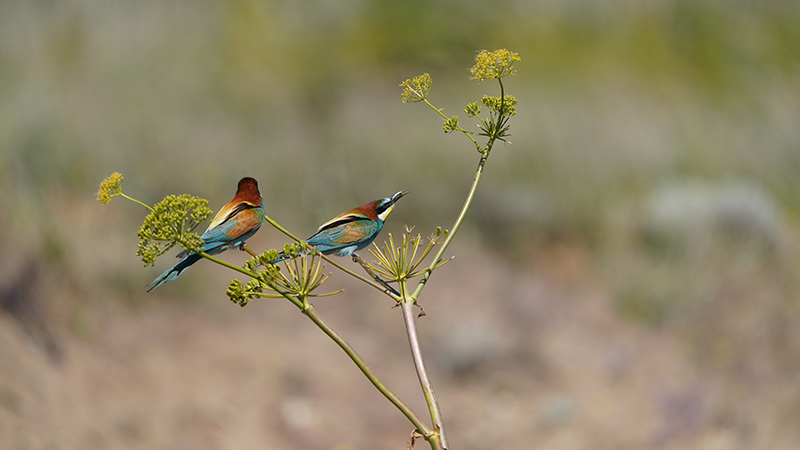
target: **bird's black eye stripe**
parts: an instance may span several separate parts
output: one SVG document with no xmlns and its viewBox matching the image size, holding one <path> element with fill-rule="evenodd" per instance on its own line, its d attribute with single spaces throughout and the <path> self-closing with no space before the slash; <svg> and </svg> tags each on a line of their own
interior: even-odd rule
<svg viewBox="0 0 800 450">
<path fill-rule="evenodd" d="M 376 207 L 376 214 L 379 215 L 385 211 L 391 204 L 391 202 L 384 202 L 382 203 Z"/>
</svg>

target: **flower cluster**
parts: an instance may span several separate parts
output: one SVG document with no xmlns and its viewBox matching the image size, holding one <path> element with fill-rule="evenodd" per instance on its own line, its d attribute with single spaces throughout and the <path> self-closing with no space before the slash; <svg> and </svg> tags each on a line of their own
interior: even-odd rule
<svg viewBox="0 0 800 450">
<path fill-rule="evenodd" d="M 231 301 L 243 307 L 247 305 L 250 301 L 260 297 L 281 297 L 272 294 L 264 293 L 264 289 L 271 290 L 270 286 L 274 284 L 280 273 L 279 268 L 273 265 L 259 266 L 261 270 L 257 272 L 257 276 L 253 278 L 246 284 L 237 279 L 233 279 L 229 284 L 226 293 Z M 245 268 L 248 268 L 246 263 Z"/>
<path fill-rule="evenodd" d="M 116 172 L 112 174 L 101 183 L 97 195 L 98 201 L 102 204 L 106 204 L 110 202 L 112 197 L 121 195 L 121 184 L 123 180 L 123 176 L 119 173 Z"/>
<path fill-rule="evenodd" d="M 186 194 L 176 196 L 171 194 L 152 207 L 152 211 L 145 219 L 138 233 L 139 241 L 136 255 L 140 256 L 145 266 L 152 266 L 157 258 L 179 243 L 185 250 L 197 251 L 202 243 L 202 238 L 193 231 L 201 222 L 211 216 L 212 212 L 208 207 L 208 200 Z"/>
<path fill-rule="evenodd" d="M 485 50 L 480 51 L 475 59 L 476 63 L 470 70 L 473 79 L 477 81 L 483 81 L 502 78 L 515 73 L 513 63 L 521 60 L 518 54 L 511 52 L 506 49 L 501 49 L 493 52 L 489 52 Z"/>
<path fill-rule="evenodd" d="M 256 256 L 245 262 L 243 266 L 245 270 L 253 271 L 257 271 L 261 268 L 268 265 L 274 264 L 279 258 L 279 253 L 276 249 L 271 249 L 266 251 L 261 254 Z"/>
<path fill-rule="evenodd" d="M 466 113 L 471 117 L 477 116 L 480 112 L 482 108 L 481 104 L 477 102 L 473 102 L 468 104 L 464 111 Z"/>
<path fill-rule="evenodd" d="M 447 119 L 446 119 L 443 125 L 444 133 L 449 134 L 458 129 L 458 117 L 459 116 L 455 115 L 451 117 Z"/>
<path fill-rule="evenodd" d="M 258 298 L 262 290 L 256 279 L 252 279 L 246 286 L 238 279 L 233 279 L 229 284 L 226 293 L 230 300 L 242 307 L 246 306 L 251 300 Z"/>
<path fill-rule="evenodd" d="M 432 79 L 428 73 L 424 73 L 424 74 L 413 77 L 415 78 L 405 80 L 400 86 L 404 88 L 401 97 L 403 103 L 416 103 L 425 100 L 429 94 L 432 83 Z"/>
<path fill-rule="evenodd" d="M 404 281 L 421 275 L 429 270 L 435 270 L 451 260 L 437 261 L 437 265 L 432 269 L 425 268 L 418 270 L 423 261 L 442 238 L 447 236 L 448 231 L 442 232 L 441 227 L 437 227 L 434 233 L 428 236 L 428 244 L 420 251 L 423 240 L 421 234 L 411 235 L 413 228 L 406 228 L 406 232 L 401 235 L 401 245 L 396 247 L 392 234 L 388 233 L 388 242 L 384 242 L 384 249 L 375 244 L 368 250 L 378 261 L 374 264 L 367 264 L 373 271 L 388 282 L 395 282 Z"/>
<path fill-rule="evenodd" d="M 517 103 L 517 99 L 513 96 L 509 95 L 505 95 L 501 102 L 501 97 L 496 97 L 486 96 L 481 99 L 482 104 L 493 111 L 493 112 L 510 117 L 516 115 L 515 107 Z"/>
<path fill-rule="evenodd" d="M 277 292 L 285 292 L 302 299 L 305 304 L 308 297 L 320 297 L 334 295 L 342 291 L 340 290 L 324 294 L 311 294 L 330 276 L 323 273 L 324 267 L 323 261 L 313 254 L 309 256 L 305 254 L 290 260 L 284 261 L 284 266 L 288 272 L 288 276 L 282 271 L 278 271 L 273 284 L 272 289 Z"/>
<path fill-rule="evenodd" d="M 288 276 L 281 271 L 278 264 L 274 262 L 278 255 L 277 250 L 271 250 L 246 262 L 243 269 L 257 273 L 246 285 L 235 278 L 228 286 L 227 295 L 235 303 L 244 306 L 252 300 L 259 297 L 276 298 L 284 297 L 288 298 L 304 309 L 308 307 L 308 297 L 322 297 L 337 294 L 340 290 L 324 294 L 311 294 L 330 276 L 323 273 L 324 265 L 314 252 L 312 247 L 305 243 L 299 243 L 292 246 L 287 245 L 284 249 L 293 249 L 294 256 L 290 259 L 283 261 L 283 265 L 288 273 Z M 267 263 L 261 263 L 265 259 L 269 259 Z M 298 248 L 304 253 L 299 255 Z"/>
</svg>

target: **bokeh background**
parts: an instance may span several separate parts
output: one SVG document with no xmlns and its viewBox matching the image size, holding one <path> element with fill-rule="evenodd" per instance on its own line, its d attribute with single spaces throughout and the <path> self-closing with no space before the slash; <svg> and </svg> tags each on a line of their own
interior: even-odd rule
<svg viewBox="0 0 800 450">
<path fill-rule="evenodd" d="M 203 262 L 176 281 L 146 295 L 143 287 L 171 263 L 168 256 L 145 270 L 134 254 L 144 208 L 119 198 L 104 206 L 94 200 L 98 183 L 114 171 L 124 174 L 124 192 L 152 204 L 171 192 L 204 196 L 215 210 L 230 199 L 241 176 L 258 178 L 269 215 L 301 236 L 345 209 L 409 188 L 385 227 L 397 237 L 408 224 L 424 235 L 452 224 L 474 174 L 478 156 L 464 136 L 442 134 L 440 118 L 428 107 L 401 104 L 399 82 L 426 71 L 434 78 L 431 100 L 448 115 L 459 114 L 466 103 L 497 93 L 495 84 L 470 82 L 467 71 L 478 49 L 509 48 L 523 58 L 505 87 L 519 99 L 509 144 L 496 146 L 467 221 L 449 252 L 457 258 L 435 274 L 420 300 L 429 315 L 419 320 L 422 342 L 454 449 L 800 449 L 800 74 L 800 7 L 796 1 L 644 1 L 266 0 L 187 1 L 9 0 L 0 3 L 0 443 L 3 449 L 398 449 L 404 446 L 412 427 L 365 380 L 347 358 L 287 301 L 262 300 L 240 309 L 223 294 L 233 273 Z M 373 291 L 335 272 L 325 286 L 345 293 L 315 302 L 320 313 L 352 343 L 382 379 L 424 417 L 425 408 L 410 361 L 399 310 Z M 287 242 L 280 234 L 266 227 L 249 242 L 259 252 Z M 240 264 L 245 256 L 230 251 L 225 258 Z"/>
</svg>

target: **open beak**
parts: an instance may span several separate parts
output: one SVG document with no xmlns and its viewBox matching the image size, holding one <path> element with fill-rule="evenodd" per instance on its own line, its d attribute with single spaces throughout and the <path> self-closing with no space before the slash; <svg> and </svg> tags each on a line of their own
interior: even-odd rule
<svg viewBox="0 0 800 450">
<path fill-rule="evenodd" d="M 410 192 L 409 191 L 408 189 L 404 189 L 394 194 L 390 199 L 390 203 L 393 204 L 398 201 L 398 200 Z"/>
</svg>

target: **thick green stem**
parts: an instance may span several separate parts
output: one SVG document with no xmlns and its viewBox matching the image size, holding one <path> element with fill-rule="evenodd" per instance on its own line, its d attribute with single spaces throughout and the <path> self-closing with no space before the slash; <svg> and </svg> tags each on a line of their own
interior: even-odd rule
<svg viewBox="0 0 800 450">
<path fill-rule="evenodd" d="M 313 306 L 305 300 L 301 301 L 274 286 L 269 286 L 274 290 L 289 300 L 298 307 L 327 335 L 339 345 L 370 381 L 382 394 L 404 414 L 420 433 L 429 438 L 433 435 L 431 431 L 408 406 L 382 383 L 350 345 L 317 314 Z M 223 260 L 214 257 L 204 252 L 198 252 L 202 257 L 253 278 L 258 276 L 254 273 Z M 282 229 L 279 225 L 270 220 L 271 224 L 277 228 Z M 290 233 L 286 232 L 290 237 L 294 238 Z"/>
<path fill-rule="evenodd" d="M 257 278 L 258 275 L 255 273 L 244 269 L 240 267 L 226 261 L 219 259 L 201 251 L 202 252 L 198 252 L 199 255 L 211 261 L 241 273 L 252 278 Z"/>
<path fill-rule="evenodd" d="M 306 315 L 347 354 L 374 386 L 396 407 L 401 411 L 416 428 L 420 433 L 427 437 L 432 436 L 432 432 L 408 406 L 382 383 L 363 360 L 349 344 L 318 315 L 312 305 L 308 304 L 302 311 Z"/>
<path fill-rule="evenodd" d="M 429 429 L 406 404 L 382 383 L 378 377 L 374 374 L 366 363 L 349 344 L 346 340 L 327 324 L 306 299 L 301 300 L 274 286 L 269 286 L 274 290 L 300 308 L 302 312 L 339 346 L 351 359 L 375 387 L 394 405 L 401 411 L 415 427 L 418 432 L 431 442 L 432 446 L 439 443 L 439 437 Z M 256 274 L 227 262 L 214 257 L 204 252 L 199 252 L 200 256 L 251 277 L 256 277 Z"/>
</svg>

